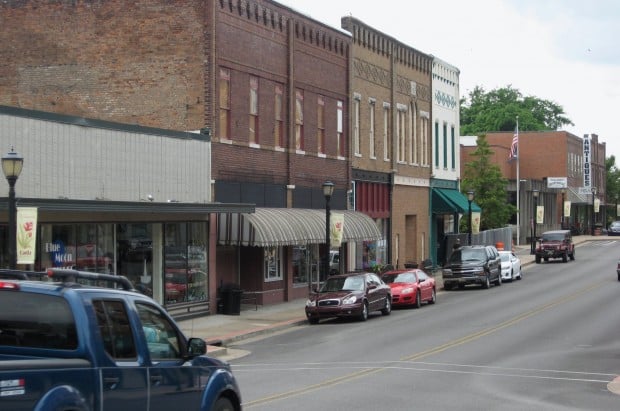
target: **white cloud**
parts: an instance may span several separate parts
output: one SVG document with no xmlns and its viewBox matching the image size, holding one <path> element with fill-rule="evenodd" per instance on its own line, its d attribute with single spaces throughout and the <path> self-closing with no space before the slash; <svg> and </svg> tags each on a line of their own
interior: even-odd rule
<svg viewBox="0 0 620 411">
<path fill-rule="evenodd" d="M 352 15 L 379 30 L 422 52 L 434 55 L 459 68 L 461 72 L 461 94 L 465 95 L 476 86 L 482 86 L 486 90 L 511 85 L 525 94 L 553 101 L 561 106 L 575 125 L 565 129 L 578 136 L 594 133 L 607 145 L 607 156 L 616 155 L 616 164 L 620 166 L 620 134 L 616 127 L 616 112 L 620 106 L 620 53 L 616 43 L 620 36 L 620 3 L 616 0 L 592 0 L 588 2 L 576 0 L 445 0 L 441 2 L 407 2 L 391 0 L 382 0 L 379 6 L 376 0 L 281 0 L 282 4 L 289 6 L 326 24 L 339 29 L 341 16 Z"/>
</svg>

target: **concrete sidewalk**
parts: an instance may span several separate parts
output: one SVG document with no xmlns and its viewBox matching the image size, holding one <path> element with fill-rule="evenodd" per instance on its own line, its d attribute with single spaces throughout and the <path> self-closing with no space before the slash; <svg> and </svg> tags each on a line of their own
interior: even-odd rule
<svg viewBox="0 0 620 411">
<path fill-rule="evenodd" d="M 182 331 L 188 336 L 203 338 L 209 344 L 208 355 L 229 359 L 230 350 L 226 347 L 235 341 L 263 334 L 271 333 L 294 326 L 307 323 L 304 310 L 306 298 L 265 306 L 243 306 L 239 315 L 231 315 L 215 314 L 182 321 L 178 322 Z M 514 251 L 519 256 L 523 267 L 535 262 L 534 256 L 530 254 L 530 245 L 514 246 Z M 610 241 L 615 237 L 601 236 L 578 236 L 572 237 L 576 247 L 588 241 Z M 441 274 L 436 274 L 437 290 L 443 290 Z M 577 252 L 577 261 L 579 256 Z"/>
</svg>

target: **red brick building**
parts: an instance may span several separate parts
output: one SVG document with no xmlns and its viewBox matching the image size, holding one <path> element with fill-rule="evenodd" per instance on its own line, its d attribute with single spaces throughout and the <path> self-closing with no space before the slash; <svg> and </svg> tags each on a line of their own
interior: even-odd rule
<svg viewBox="0 0 620 411">
<path fill-rule="evenodd" d="M 509 154 L 514 132 L 493 132 L 486 134 L 487 141 L 493 153 L 492 162 L 498 165 L 504 177 L 509 180 L 508 201 L 516 205 L 517 185 L 517 163 L 519 168 L 520 238 L 521 245 L 529 240 L 534 203 L 532 195 L 533 190 L 539 190 L 538 205 L 544 206 L 544 222 L 537 225 L 537 231 L 561 228 L 564 215 L 564 226 L 577 228 L 589 231 L 592 224 L 592 194 L 585 194 L 584 188 L 584 139 L 564 131 L 545 131 L 541 132 L 520 132 L 518 136 L 518 162 L 514 160 L 509 161 Z M 600 212 L 594 213 L 594 223 L 605 225 L 606 182 L 605 175 L 606 144 L 600 143 L 597 134 L 591 134 L 588 139 L 591 149 L 591 187 L 596 187 L 597 192 L 596 196 L 601 202 Z M 476 147 L 463 139 L 461 145 L 461 160 L 464 165 Z M 566 189 L 550 187 L 549 183 L 552 177 L 566 178 L 567 185 Z M 570 202 L 570 213 L 565 213 L 562 200 Z"/>
</svg>

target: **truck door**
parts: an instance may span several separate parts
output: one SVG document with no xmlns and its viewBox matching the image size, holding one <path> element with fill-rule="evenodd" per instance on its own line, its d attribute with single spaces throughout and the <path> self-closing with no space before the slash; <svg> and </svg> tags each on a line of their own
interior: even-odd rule
<svg viewBox="0 0 620 411">
<path fill-rule="evenodd" d="M 148 370 L 150 389 L 150 411 L 166 411 L 179 409 L 192 410 L 200 409 L 204 386 L 209 377 L 210 371 L 204 367 L 188 366 L 183 358 L 185 347 L 185 340 L 178 329 L 158 307 L 144 302 L 136 302 L 136 306 L 142 325 L 149 355 Z"/>
<path fill-rule="evenodd" d="M 109 358 L 103 360 L 100 369 L 102 410 L 117 410 L 121 409 L 142 410 L 148 410 L 148 393 L 147 368 L 139 362 L 134 335 L 131 328 L 125 305 L 123 300 L 105 299 L 96 299 L 92 301 L 104 350 Z"/>
</svg>

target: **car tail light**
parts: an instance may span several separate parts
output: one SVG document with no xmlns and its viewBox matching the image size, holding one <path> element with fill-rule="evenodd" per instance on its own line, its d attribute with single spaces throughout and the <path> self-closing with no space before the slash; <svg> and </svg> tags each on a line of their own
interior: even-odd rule
<svg viewBox="0 0 620 411">
<path fill-rule="evenodd" d="M 11 290 L 20 290 L 20 285 L 14 282 L 4 281 L 0 281 L 0 289 Z"/>
</svg>

